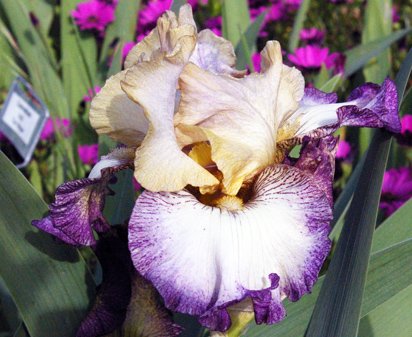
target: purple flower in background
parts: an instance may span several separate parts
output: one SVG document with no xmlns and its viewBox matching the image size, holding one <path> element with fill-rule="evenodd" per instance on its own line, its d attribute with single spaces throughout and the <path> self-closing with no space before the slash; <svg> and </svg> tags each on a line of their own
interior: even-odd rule
<svg viewBox="0 0 412 337">
<path fill-rule="evenodd" d="M 385 172 L 383 179 L 382 192 L 380 206 L 386 216 L 388 216 L 395 212 L 399 208 L 407 201 L 412 197 L 412 171 L 410 167 L 402 167 L 398 169 L 391 169 Z"/>
<path fill-rule="evenodd" d="M 72 16 L 74 19 L 76 24 L 79 26 L 80 30 L 95 30 L 102 33 L 105 29 L 108 24 L 112 22 L 115 18 L 114 13 L 115 9 L 113 5 L 110 5 L 102 1 L 94 0 L 90 0 L 86 2 L 79 3 L 74 11 L 72 11 Z"/>
<path fill-rule="evenodd" d="M 205 27 L 209 29 L 214 33 L 219 36 L 222 36 L 222 30 L 221 32 L 222 22 L 222 17 L 220 16 L 216 16 L 218 17 L 213 17 L 205 21 Z"/>
<path fill-rule="evenodd" d="M 122 57 L 123 63 L 131 49 L 136 45 L 136 43 L 132 41 L 128 42 L 126 42 L 123 47 L 122 52 Z"/>
<path fill-rule="evenodd" d="M 98 159 L 98 144 L 92 144 L 88 145 L 79 145 L 78 148 L 78 154 L 80 159 L 84 164 L 91 165 L 97 163 Z"/>
<path fill-rule="evenodd" d="M 117 6 L 119 0 L 98 0 L 99 2 L 110 6 L 115 7 Z"/>
<path fill-rule="evenodd" d="M 333 68 L 335 74 L 344 72 L 344 67 L 346 58 L 345 58 L 344 54 L 337 52 L 336 52 L 329 54 L 330 55 L 326 58 L 325 63 L 326 67 L 329 69 Z"/>
<path fill-rule="evenodd" d="M 289 54 L 288 57 L 290 61 L 298 67 L 310 69 L 311 68 L 320 68 L 326 61 L 329 55 L 329 49 L 325 47 L 325 48 L 315 45 L 306 45 L 308 46 L 297 48 L 294 54 Z"/>
<path fill-rule="evenodd" d="M 64 137 L 68 137 L 71 136 L 72 132 L 71 124 L 69 119 L 63 118 L 55 118 L 53 122 L 53 118 L 49 117 L 44 126 L 42 131 L 40 135 L 40 139 L 43 140 L 50 140 L 53 138 L 56 131 L 60 132 Z"/>
<path fill-rule="evenodd" d="M 139 11 L 139 24 L 144 26 L 147 25 L 152 24 L 154 25 L 159 16 L 164 12 L 170 8 L 172 1 L 173 0 L 149 0 L 149 1 L 145 7 Z"/>
<path fill-rule="evenodd" d="M 99 86 L 95 86 L 94 89 L 89 88 L 88 90 L 88 94 L 83 96 L 83 101 L 86 102 L 90 102 L 93 98 L 101 89 L 101 87 Z"/>
<path fill-rule="evenodd" d="M 329 54 L 329 49 L 326 47 L 321 47 L 317 45 L 306 45 L 308 46 L 297 48 L 294 54 L 289 54 L 288 57 L 291 62 L 297 66 L 301 68 L 311 69 L 315 69 L 319 68 L 324 64 L 328 69 L 335 68 L 336 73 L 343 72 L 344 64 L 344 58 L 342 54 L 338 53 L 333 53 Z"/>
<path fill-rule="evenodd" d="M 344 140 L 340 140 L 338 144 L 338 146 L 336 154 L 336 158 L 339 159 L 344 160 L 348 158 L 351 153 L 351 148 L 350 143 Z"/>
<path fill-rule="evenodd" d="M 252 55 L 252 61 L 254 68 L 254 69 L 256 72 L 260 72 L 261 68 L 260 63 L 261 65 L 261 57 L 260 53 L 257 52 Z"/>
<path fill-rule="evenodd" d="M 412 146 L 412 115 L 406 115 L 402 117 L 401 122 L 401 133 L 396 135 L 396 138 L 399 144 L 402 145 L 408 146 Z"/>
<path fill-rule="evenodd" d="M 285 5 L 287 6 L 289 10 L 296 10 L 300 7 L 302 0 L 284 0 Z"/>
<path fill-rule="evenodd" d="M 321 42 L 323 39 L 325 35 L 325 32 L 316 28 L 313 27 L 311 28 L 302 29 L 300 33 L 300 39 L 304 41 L 317 42 Z"/>
<path fill-rule="evenodd" d="M 392 9 L 392 19 L 393 23 L 396 23 L 400 21 L 400 17 L 398 8 L 395 6 L 393 6 Z"/>
</svg>

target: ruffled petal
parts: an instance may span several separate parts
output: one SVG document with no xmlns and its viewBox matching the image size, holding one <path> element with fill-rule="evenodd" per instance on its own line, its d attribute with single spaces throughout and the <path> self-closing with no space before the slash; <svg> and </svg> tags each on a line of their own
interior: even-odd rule
<svg viewBox="0 0 412 337">
<path fill-rule="evenodd" d="M 235 70 L 236 56 L 232 44 L 225 39 L 216 35 L 210 29 L 206 29 L 199 32 L 196 46 L 189 60 L 191 62 L 203 69 L 211 72 L 215 74 L 229 74 L 233 76 L 240 77 L 244 75 L 244 71 Z"/>
<path fill-rule="evenodd" d="M 281 81 L 282 61 L 280 47 L 277 42 L 269 41 L 262 52 L 263 66 L 263 74 L 254 73 L 247 77 L 238 79 L 225 75 L 216 75 L 200 68 L 193 64 L 188 64 L 180 76 L 181 102 L 174 121 L 177 128 L 181 145 L 189 144 L 206 140 L 210 142 L 212 150 L 212 158 L 223 175 L 224 192 L 235 196 L 244 181 L 252 177 L 260 170 L 273 162 L 275 154 L 276 130 L 276 109 L 277 95 Z"/>
<path fill-rule="evenodd" d="M 157 57 L 162 51 L 162 39 L 163 37 L 159 35 L 159 26 L 157 26 L 140 42 L 132 48 L 127 57 L 124 64 L 126 69 L 131 67 L 134 65 L 143 61 L 149 61 Z M 186 25 L 192 26 L 196 30 L 196 25 L 193 18 L 192 8 L 188 5 L 185 5 L 180 8 L 178 19 L 172 11 L 167 11 L 163 16 L 169 23 L 169 27 L 175 28 L 179 26 Z"/>
<path fill-rule="evenodd" d="M 88 246 L 95 245 L 96 241 L 94 237 L 93 230 L 100 232 L 106 232 L 111 228 L 102 215 L 105 201 L 105 196 L 110 192 L 107 187 L 115 172 L 131 167 L 131 163 L 133 152 L 128 149 L 117 149 L 107 156 L 102 158 L 102 161 L 96 165 L 97 168 L 92 171 L 89 177 L 64 183 L 57 188 L 55 196 L 55 200 L 49 207 L 49 215 L 41 220 L 32 220 L 32 225 L 42 230 L 55 236 L 66 243 L 77 246 Z"/>
<path fill-rule="evenodd" d="M 381 86 L 370 83 L 365 84 L 354 90 L 349 97 L 347 102 L 341 103 L 336 103 L 337 99 L 337 95 L 333 93 L 329 94 L 325 93 L 313 88 L 306 89 L 305 94 L 298 109 L 287 119 L 280 126 L 280 131 L 286 126 L 293 125 L 297 126 L 295 132 L 294 136 L 298 142 L 302 140 L 304 136 L 309 136 L 313 138 L 319 138 L 332 133 L 340 127 L 345 126 L 384 128 L 393 132 L 400 132 L 401 126 L 398 114 L 398 109 L 397 94 L 395 85 L 391 80 L 386 79 Z"/>
<path fill-rule="evenodd" d="M 159 19 L 157 27 L 161 44 L 162 53 L 152 60 L 136 64 L 128 70 L 122 83 L 122 87 L 129 97 L 142 106 L 145 114 L 150 123 L 148 133 L 141 146 L 136 152 L 135 167 L 135 178 L 145 188 L 152 191 L 175 191 L 183 189 L 186 185 L 199 186 L 209 186 L 218 184 L 218 180 L 206 170 L 181 151 L 177 143 L 173 123 L 173 118 L 175 107 L 177 80 L 184 66 L 187 62 L 195 46 L 196 40 L 195 28 L 189 24 L 179 25 L 175 27 L 173 21 L 167 18 L 175 14 L 168 12 Z"/>
<path fill-rule="evenodd" d="M 122 89 L 120 83 L 125 74 L 125 70 L 107 79 L 105 85 L 92 101 L 89 116 L 91 124 L 98 134 L 106 134 L 116 141 L 120 142 L 128 146 L 135 147 L 139 145 L 143 139 L 148 129 L 148 121 L 144 115 L 142 107 L 130 100 Z"/>
<path fill-rule="evenodd" d="M 248 298 L 252 301 L 257 323 L 275 323 L 285 316 L 281 300 L 286 296 L 293 301 L 310 291 L 317 278 L 320 268 L 330 249 L 330 242 L 328 238 L 329 224 L 332 216 L 330 203 L 323 189 L 319 185 L 315 174 L 306 169 L 284 165 L 275 165 L 267 168 L 259 175 L 255 184 L 252 198 L 247 202 L 242 210 L 230 211 L 202 204 L 186 190 L 175 193 L 155 193 L 146 191 L 137 200 L 129 225 L 129 247 L 136 269 L 158 289 L 169 309 L 198 316 L 207 327 L 213 330 L 226 330 L 231 325 L 227 307 Z"/>
</svg>

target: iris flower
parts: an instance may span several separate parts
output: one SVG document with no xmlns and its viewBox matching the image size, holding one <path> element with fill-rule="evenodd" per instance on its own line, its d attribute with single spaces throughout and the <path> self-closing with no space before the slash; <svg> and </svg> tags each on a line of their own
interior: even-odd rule
<svg viewBox="0 0 412 337">
<path fill-rule="evenodd" d="M 135 177 L 144 190 L 137 200 L 129 222 L 129 248 L 134 266 L 138 272 L 153 284 L 163 298 L 167 309 L 197 316 L 202 324 L 212 330 L 224 331 L 230 328 L 233 312 L 253 312 L 257 323 L 275 324 L 285 317 L 284 298 L 295 302 L 311 290 L 331 246 L 328 236 L 332 212 L 332 186 L 337 139 L 331 135 L 341 126 L 359 126 L 382 127 L 395 132 L 400 130 L 395 86 L 388 78 L 381 86 L 368 83 L 354 90 L 346 102 L 337 103 L 337 95 L 306 87 L 301 72 L 282 63 L 282 54 L 279 42 L 269 41 L 261 53 L 261 72 L 249 74 L 235 69 L 235 55 L 231 43 L 207 30 L 197 32 L 190 6 L 184 5 L 177 16 L 168 10 L 158 21 L 156 28 L 130 52 L 125 62 L 125 70 L 110 78 L 91 103 L 90 122 L 99 134 L 105 134 L 128 147 L 115 150 L 96 165 L 89 177 L 60 186 L 48 217 L 33 223 L 72 245 L 95 245 L 93 230 L 104 233 L 108 226 L 101 213 L 108 184 L 114 171 L 133 166 Z M 302 145 L 299 159 L 289 158 L 289 151 L 298 144 Z"/>
</svg>

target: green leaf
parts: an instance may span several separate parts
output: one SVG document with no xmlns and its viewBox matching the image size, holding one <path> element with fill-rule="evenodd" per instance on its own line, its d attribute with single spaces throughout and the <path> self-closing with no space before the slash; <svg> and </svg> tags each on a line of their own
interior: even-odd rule
<svg viewBox="0 0 412 337">
<path fill-rule="evenodd" d="M 406 274 L 404 266 L 410 265 L 412 243 L 410 239 L 407 243 L 404 242 L 379 252 L 372 254 L 369 267 L 367 280 L 362 305 L 361 317 L 365 317 L 369 312 L 386 303 L 388 299 L 409 287 L 412 282 L 411 276 L 412 270 L 410 267 Z M 288 301 L 284 302 L 287 312 L 287 316 L 284 321 L 272 326 L 263 325 L 259 326 L 253 324 L 247 332 L 246 337 L 300 337 L 304 335 L 305 329 L 310 319 L 312 311 L 319 294 L 322 285 L 324 281 L 324 276 L 321 276 L 315 285 L 311 293 L 304 296 L 298 302 L 292 303 Z M 376 233 L 377 238 L 385 234 Z"/>
<path fill-rule="evenodd" d="M 242 34 L 246 32 L 250 24 L 250 18 L 249 13 L 248 4 L 246 0 L 224 0 L 222 7 L 222 23 L 223 37 L 227 39 L 231 42 L 233 46 L 237 46 L 241 39 Z"/>
<path fill-rule="evenodd" d="M 364 28 L 362 32 L 362 43 L 367 43 L 386 36 L 390 35 L 392 30 L 392 0 L 369 0 L 366 6 Z M 388 76 L 391 66 L 391 54 L 389 49 L 387 49 L 379 55 L 366 66 L 363 71 L 366 81 L 376 83 L 380 83 Z"/>
<path fill-rule="evenodd" d="M 411 31 L 410 27 L 402 30 L 397 31 L 386 37 L 378 38 L 376 40 L 363 44 L 353 48 L 345 52 L 346 57 L 345 68 L 345 77 L 349 77 L 364 66 L 371 58 L 375 57 L 381 53 L 393 43 L 397 41 L 402 38 Z"/>
<path fill-rule="evenodd" d="M 188 2 L 185 0 L 173 0 L 171 7 L 171 9 L 174 13 L 178 14 L 180 7 L 186 4 Z"/>
<path fill-rule="evenodd" d="M 343 83 L 343 75 L 341 74 L 337 74 L 324 83 L 319 89 L 323 91 L 329 93 L 337 91 L 337 90 Z"/>
<path fill-rule="evenodd" d="M 316 88 L 320 88 L 328 81 L 330 76 L 329 73 L 329 72 L 324 64 L 323 64 L 319 72 L 314 81 L 314 85 Z"/>
<path fill-rule="evenodd" d="M 360 175 L 364 164 L 366 159 L 366 155 L 363 155 L 351 175 L 344 189 L 336 201 L 334 207 L 333 213 L 332 230 L 329 236 L 331 240 L 337 240 L 341 232 L 345 219 L 348 210 L 353 197 L 353 193 L 357 187 Z"/>
<path fill-rule="evenodd" d="M 372 247 L 372 251 L 376 251 L 384 249 L 392 245 L 403 241 L 412 238 L 412 228 L 411 224 L 412 214 L 412 198 L 404 205 L 388 218 L 378 227 L 374 236 Z"/>
<path fill-rule="evenodd" d="M 405 266 L 412 266 L 412 239 L 399 243 L 388 248 L 377 252 L 373 255 L 376 263 L 370 265 L 367 281 L 367 286 L 365 289 L 364 298 L 362 304 L 362 313 L 361 317 L 376 309 L 380 305 L 388 300 L 404 289 L 412 284 L 412 269 Z"/>
<path fill-rule="evenodd" d="M 37 31 L 34 29 L 29 17 L 28 9 L 24 5 L 21 0 L 2 0 L 0 4 L 6 15 L 11 26 L 11 29 L 16 38 L 24 58 L 25 63 L 29 71 L 31 83 L 38 94 L 44 100 L 50 111 L 52 116 L 56 116 L 70 118 L 70 114 L 62 83 L 57 72 L 52 63 L 52 57 L 49 53 Z"/>
<path fill-rule="evenodd" d="M 357 187 L 332 259 L 309 325 L 307 331 L 306 337 L 327 337 L 331 336 L 340 337 L 355 336 L 358 329 L 362 299 L 366 277 L 373 234 L 375 227 L 383 174 L 385 169 L 390 147 L 391 136 L 387 131 L 377 130 L 372 143 L 368 151 L 363 169 L 361 173 Z"/>
<path fill-rule="evenodd" d="M 301 4 L 296 17 L 294 21 L 293 29 L 290 37 L 288 46 L 289 52 L 294 52 L 294 50 L 298 47 L 300 31 L 301 31 L 304 25 L 311 2 L 310 0 L 303 0 Z"/>
<path fill-rule="evenodd" d="M 106 197 L 106 201 L 105 206 L 104 213 L 109 223 L 113 225 L 126 223 L 130 216 L 134 206 L 135 194 L 132 182 L 133 176 L 133 170 L 126 170 L 116 173 L 117 183 L 109 186 L 114 191 L 115 195 Z"/>
<path fill-rule="evenodd" d="M 75 112 L 78 108 L 78 106 L 82 100 L 83 96 L 87 94 L 89 88 L 93 88 L 96 75 L 97 47 L 93 34 L 89 33 L 78 34 L 76 30 L 77 28 L 73 23 L 70 12 L 75 9 L 77 4 L 82 0 L 67 0 L 62 2 L 60 20 L 61 32 L 60 36 L 61 42 L 62 71 L 64 88 L 68 101 L 70 110 Z M 77 119 L 78 114 L 73 114 L 74 119 Z"/>
<path fill-rule="evenodd" d="M 100 57 L 100 72 L 101 80 L 105 80 L 110 57 L 109 52 L 111 46 L 117 41 L 117 45 L 121 44 L 121 48 L 127 42 L 134 41 L 135 37 L 137 17 L 141 2 L 141 0 L 135 0 L 131 1 L 119 1 L 115 13 L 116 19 L 107 29 Z M 106 68 L 106 72 L 102 70 Z M 120 50 L 120 56 L 121 54 L 121 49 Z"/>
<path fill-rule="evenodd" d="M 253 65 L 250 57 L 256 49 L 256 44 L 257 38 L 265 17 L 267 13 L 263 12 L 251 23 L 247 29 L 242 35 L 241 40 L 236 47 L 235 51 L 237 56 L 238 56 L 237 60 L 236 65 L 238 69 L 244 69 L 249 64 L 250 69 L 254 70 Z"/>
<path fill-rule="evenodd" d="M 398 101 L 402 104 L 404 100 L 404 95 L 408 81 L 410 77 L 412 69 L 412 48 L 411 48 L 408 53 L 404 61 L 402 62 L 401 67 L 399 71 L 395 80 L 397 88 L 398 94 Z"/>
<path fill-rule="evenodd" d="M 27 329 L 32 337 L 55 337 L 73 336 L 89 305 L 89 296 L 93 296 L 95 284 L 86 264 L 77 251 L 71 247 L 57 243 L 47 234 L 37 231 L 31 224 L 31 220 L 41 218 L 48 208 L 24 177 L 4 155 L 0 153 L 0 220 L 0 253 L 2 261 L 0 265 L 0 273 L 15 302 Z"/>
<path fill-rule="evenodd" d="M 390 299 L 385 303 L 377 308 L 367 316 L 361 319 L 358 337 L 386 337 L 390 336 L 403 337 L 410 337 L 412 332 L 411 306 L 412 300 L 412 286 L 408 287 Z"/>
</svg>

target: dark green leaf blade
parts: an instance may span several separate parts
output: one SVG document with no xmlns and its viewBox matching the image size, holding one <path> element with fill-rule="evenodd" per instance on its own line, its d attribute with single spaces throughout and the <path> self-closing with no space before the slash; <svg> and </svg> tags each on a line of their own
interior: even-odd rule
<svg viewBox="0 0 412 337">
<path fill-rule="evenodd" d="M 69 246 L 56 243 L 48 234 L 38 232 L 31 224 L 32 219 L 41 218 L 48 208 L 24 177 L 4 155 L 0 152 L 0 229 L 0 254 L 2 258 L 0 265 L 0 273 L 16 304 L 27 329 L 32 337 L 73 337 L 89 305 L 89 297 L 93 296 L 95 284 L 86 264 L 77 251 Z"/>
<path fill-rule="evenodd" d="M 222 7 L 222 24 L 223 36 L 231 42 L 233 46 L 237 46 L 241 38 L 242 34 L 246 31 L 250 24 L 250 17 L 249 12 L 248 5 L 246 0 L 224 0 Z"/>
<path fill-rule="evenodd" d="M 346 57 L 345 68 L 345 76 L 348 77 L 350 76 L 360 69 L 372 58 L 380 54 L 393 43 L 397 41 L 403 37 L 411 31 L 410 27 L 402 30 L 397 31 L 386 37 L 380 38 L 371 42 L 360 45 L 349 50 L 345 53 Z"/>
<path fill-rule="evenodd" d="M 385 169 L 390 147 L 391 136 L 387 131 L 377 130 L 367 154 L 365 164 L 360 176 L 358 187 L 355 193 L 333 257 L 306 333 L 306 337 L 340 337 L 357 336 L 363 294 L 366 277 L 373 234 L 375 227 L 383 174 Z"/>
<path fill-rule="evenodd" d="M 241 39 L 236 47 L 236 54 L 238 57 L 236 63 L 237 69 L 243 69 L 251 62 L 250 57 L 256 48 L 256 43 L 259 32 L 262 25 L 265 17 L 267 13 L 263 12 L 252 22 L 244 33 Z M 241 43 L 244 41 L 246 43 Z"/>
<path fill-rule="evenodd" d="M 361 317 L 365 317 L 370 311 L 375 309 L 384 304 L 391 298 L 412 285 L 411 268 L 405 273 L 404 266 L 410 264 L 412 244 L 412 240 L 409 240 L 375 253 L 371 257 L 364 297 L 363 299 Z M 285 304 L 287 315 L 286 319 L 278 324 L 271 326 L 263 326 L 252 325 L 247 333 L 247 337 L 299 337 L 303 336 L 321 287 L 324 281 L 324 276 L 321 276 L 315 286 L 311 294 L 306 295 L 298 302 L 292 303 L 287 301 Z M 376 237 L 380 239 L 387 234 L 377 232 Z M 377 296 L 377 287 L 379 287 L 379 293 L 383 296 Z"/>
<path fill-rule="evenodd" d="M 293 29 L 289 40 L 289 44 L 288 46 L 289 52 L 295 52 L 293 51 L 297 48 L 299 41 L 299 36 L 300 32 L 303 27 L 311 2 L 311 0 L 304 0 L 300 6 L 296 17 L 294 21 Z"/>
</svg>

